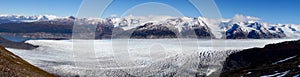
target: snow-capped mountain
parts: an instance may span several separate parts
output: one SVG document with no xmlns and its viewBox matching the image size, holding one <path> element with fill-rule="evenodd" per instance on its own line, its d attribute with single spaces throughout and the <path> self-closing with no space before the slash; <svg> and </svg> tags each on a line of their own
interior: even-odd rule
<svg viewBox="0 0 300 77">
<path fill-rule="evenodd" d="M 238 39 L 245 39 L 249 38 L 253 39 L 268 38 L 276 38 L 291 37 L 295 37 L 299 36 L 299 32 L 300 30 L 299 25 L 291 24 L 283 24 L 285 25 L 279 24 L 269 24 L 265 22 L 261 22 L 259 21 L 260 19 L 256 17 L 246 16 L 240 15 L 236 15 L 231 19 L 210 19 L 202 17 L 195 18 L 185 17 L 172 17 L 164 16 L 144 17 L 132 16 L 121 18 L 112 18 L 112 23 L 113 23 L 115 27 L 121 27 L 126 30 L 128 30 L 144 24 L 150 22 L 158 25 L 165 26 L 171 29 L 175 29 L 181 32 L 195 28 L 195 27 L 206 26 L 208 27 L 206 32 L 211 33 L 217 38 Z"/>
<path fill-rule="evenodd" d="M 265 22 L 259 22 L 260 19 L 256 17 L 237 15 L 230 19 L 213 19 L 201 17 L 194 18 L 190 17 L 183 17 L 161 16 L 133 16 L 131 15 L 120 18 L 116 17 L 100 18 L 76 18 L 72 16 L 68 17 L 59 17 L 51 15 L 26 16 L 17 15 L 0 15 L 0 30 L 1 26 L 18 25 L 28 23 L 26 27 L 32 27 L 40 25 L 49 25 L 44 28 L 48 28 L 46 32 L 54 33 L 65 32 L 72 32 L 72 25 L 73 27 L 74 21 L 78 25 L 84 25 L 93 24 L 98 26 L 96 30 L 100 36 L 105 35 L 113 35 L 113 29 L 118 29 L 124 32 L 118 32 L 122 34 L 136 32 L 140 32 L 145 37 L 161 36 L 160 33 L 165 34 L 161 31 L 170 32 L 175 35 L 167 35 L 165 36 L 192 38 L 190 37 L 207 38 L 215 38 L 238 39 L 246 39 L 248 38 L 253 39 L 270 38 L 274 38 L 295 37 L 300 36 L 300 25 L 290 24 L 269 24 Z M 41 31 L 37 28 L 37 32 L 44 32 L 46 31 Z M 53 25 L 57 25 L 58 29 L 53 27 Z M 57 31 L 59 30 L 71 30 L 71 31 Z M 63 24 L 65 26 L 59 26 Z M 9 32 L 11 30 L 5 30 Z M 13 28 L 18 28 L 17 26 Z M 149 33 L 142 33 L 147 32 Z M 134 34 L 140 34 L 136 33 Z"/>
<path fill-rule="evenodd" d="M 226 29 L 226 38 L 224 35 L 223 38 L 234 39 L 241 39 L 250 38 L 254 39 L 265 38 L 281 38 L 287 36 L 284 34 L 284 30 L 283 32 L 280 27 L 272 27 L 272 29 L 269 28 L 271 28 L 269 24 L 268 23 L 260 22 L 256 19 L 257 20 L 253 20 L 253 18 L 248 16 L 237 15 L 230 20 L 221 24 L 222 25 L 221 29 L 222 28 Z"/>
<path fill-rule="evenodd" d="M 39 15 L 31 16 L 17 15 L 0 15 L 0 23 L 4 23 L 17 22 L 27 22 L 42 21 L 52 20 L 57 19 L 62 17 L 58 17 L 54 15 Z"/>
<path fill-rule="evenodd" d="M 154 38 L 160 37 L 164 37 L 181 38 L 179 37 L 188 38 L 215 38 L 213 34 L 211 32 L 209 27 L 206 23 L 201 17 L 197 18 L 184 17 L 180 17 L 160 16 L 149 16 L 145 17 L 139 16 L 126 16 L 128 17 L 120 18 L 111 18 L 111 20 L 114 25 L 114 27 L 118 27 L 124 29 L 124 30 L 133 31 L 133 34 L 131 35 L 136 35 L 139 37 L 156 37 Z M 134 33 L 137 32 L 139 33 Z"/>
<path fill-rule="evenodd" d="M 247 16 L 239 15 L 235 15 L 233 18 L 228 21 L 224 22 L 221 22 L 223 23 L 219 25 L 223 26 L 220 28 L 225 28 L 226 30 L 226 38 L 228 39 L 247 38 L 257 39 L 262 38 L 276 38 L 291 37 L 295 37 L 299 36 L 299 32 L 300 28 L 299 27 L 300 25 L 284 24 L 286 25 L 279 24 L 275 25 L 273 24 L 269 24 L 265 22 L 261 22 L 260 23 L 259 18 Z M 225 38 L 224 36 L 223 38 Z"/>
</svg>

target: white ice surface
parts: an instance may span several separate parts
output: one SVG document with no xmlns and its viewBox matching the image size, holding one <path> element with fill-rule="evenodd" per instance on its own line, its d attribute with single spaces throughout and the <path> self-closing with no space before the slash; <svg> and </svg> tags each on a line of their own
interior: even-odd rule
<svg viewBox="0 0 300 77">
<path fill-rule="evenodd" d="M 276 62 L 272 63 L 272 65 L 273 65 L 284 62 L 285 61 L 292 59 L 298 56 L 291 56 L 293 57 L 289 57 L 282 60 L 280 60 Z"/>
<path fill-rule="evenodd" d="M 229 54 L 223 50 L 237 50 L 250 48 L 255 47 L 262 47 L 267 44 L 274 43 L 283 42 L 281 41 L 295 40 L 293 39 L 274 39 L 256 40 L 252 39 L 242 40 L 204 40 L 186 39 L 182 40 L 172 39 L 139 39 L 129 40 L 119 39 L 117 40 L 77 40 L 75 43 L 70 40 L 30 40 L 25 42 L 35 45 L 39 45 L 38 49 L 30 50 L 24 50 L 8 48 L 7 49 L 17 55 L 34 65 L 43 69 L 49 72 L 63 76 L 72 76 L 76 75 L 87 76 L 121 76 L 124 74 L 129 74 L 139 76 L 162 76 L 166 73 L 171 73 L 177 70 L 178 76 L 182 76 L 187 75 L 180 72 L 185 72 L 194 73 L 200 71 L 195 69 L 200 65 L 212 65 L 207 69 L 218 70 L 211 68 L 218 62 L 222 61 Z M 91 64 L 87 64 L 83 61 L 93 59 L 93 55 L 88 55 L 84 56 L 86 51 L 94 51 L 94 58 L 95 56 L 98 65 L 87 67 L 83 66 L 86 65 L 93 65 Z M 76 62 L 83 65 L 79 65 L 75 66 Z M 78 58 L 74 58 L 74 56 L 81 56 Z M 130 66 L 129 64 L 131 63 L 126 61 L 132 61 Z M 208 71 L 208 75 L 212 71 Z M 73 48 L 73 46 L 78 48 Z M 123 47 L 128 46 L 125 48 Z"/>
<path fill-rule="evenodd" d="M 264 75 L 259 77 L 276 77 L 274 76 L 279 77 L 283 77 L 291 71 L 289 70 L 287 71 L 281 72 L 269 75 Z"/>
</svg>

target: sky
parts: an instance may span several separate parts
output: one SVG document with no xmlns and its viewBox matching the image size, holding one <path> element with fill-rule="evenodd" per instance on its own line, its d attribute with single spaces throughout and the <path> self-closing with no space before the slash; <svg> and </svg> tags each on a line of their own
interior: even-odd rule
<svg viewBox="0 0 300 77">
<path fill-rule="evenodd" d="M 232 18 L 234 15 L 239 14 L 250 16 L 259 17 L 262 21 L 272 23 L 280 23 L 284 24 L 289 23 L 296 24 L 300 24 L 300 10 L 300 0 L 215 0 L 215 4 L 216 4 L 223 18 Z M 0 14 L 7 14 L 30 15 L 47 15 L 68 16 L 76 16 L 79 9 L 83 1 L 81 0 L 0 0 Z M 163 4 L 169 8 L 169 7 L 178 11 L 185 16 L 192 17 L 197 17 L 201 15 L 193 5 L 187 0 L 114 0 L 104 11 L 102 17 L 108 17 L 113 15 L 116 16 L 121 16 L 129 10 L 138 5 L 151 2 L 159 3 Z M 166 11 L 165 9 L 159 8 L 163 10 L 158 12 L 173 12 L 171 11 Z M 146 9 L 141 11 L 150 12 Z"/>
</svg>

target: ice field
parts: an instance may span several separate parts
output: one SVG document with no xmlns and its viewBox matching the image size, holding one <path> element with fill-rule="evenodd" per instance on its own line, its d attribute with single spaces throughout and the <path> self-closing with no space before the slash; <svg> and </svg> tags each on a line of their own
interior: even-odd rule
<svg viewBox="0 0 300 77">
<path fill-rule="evenodd" d="M 262 47 L 267 44 L 292 40 L 296 39 L 255 39 L 233 40 L 221 40 L 181 39 L 116 39 L 112 40 L 31 40 L 25 41 L 31 44 L 41 46 L 36 49 L 32 50 L 24 50 L 8 48 L 7 49 L 34 65 L 43 69 L 49 72 L 62 76 L 77 76 L 75 75 L 84 76 L 185 76 L 204 75 L 208 75 L 213 72 L 217 72 L 221 70 L 222 66 L 222 60 L 223 62 L 228 54 L 235 52 L 238 50 L 256 47 Z"/>
</svg>

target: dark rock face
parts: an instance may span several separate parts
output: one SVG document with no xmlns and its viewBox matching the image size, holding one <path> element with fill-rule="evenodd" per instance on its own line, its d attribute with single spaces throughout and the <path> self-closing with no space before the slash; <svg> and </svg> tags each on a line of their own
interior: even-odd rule
<svg viewBox="0 0 300 77">
<path fill-rule="evenodd" d="M 298 74 L 300 74 L 300 70 L 298 65 L 300 65 L 300 40 L 296 41 L 292 41 L 275 44 L 266 45 L 264 48 L 256 48 L 248 49 L 238 52 L 234 53 L 230 55 L 229 56 L 224 63 L 223 70 L 221 77 L 233 77 L 248 76 L 255 77 L 265 75 L 269 75 L 281 72 L 288 71 L 289 71 L 285 76 L 289 77 L 294 76 Z M 289 58 L 291 58 L 285 61 L 279 62 L 277 61 L 283 60 Z"/>
<path fill-rule="evenodd" d="M 142 26 L 140 26 L 136 28 L 135 29 L 131 35 L 131 38 L 144 38 L 144 39 L 148 38 L 152 39 L 163 38 L 175 38 L 177 37 L 175 33 L 165 26 L 159 25 L 153 25 L 153 23 L 148 23 Z"/>
<path fill-rule="evenodd" d="M 160 24 L 159 25 L 155 25 L 152 23 L 146 23 L 145 25 L 141 26 L 139 26 L 135 28 L 128 30 L 123 30 L 122 28 L 116 27 L 114 28 L 112 38 L 127 38 L 144 39 L 151 39 L 168 38 L 193 38 L 204 39 L 208 39 L 215 38 L 213 34 L 212 34 L 207 26 L 203 26 L 197 25 L 195 27 L 185 30 L 184 30 L 181 32 L 173 28 L 168 27 Z"/>
<path fill-rule="evenodd" d="M 226 38 L 229 39 L 246 39 L 247 38 L 246 34 L 247 35 L 238 24 L 234 24 L 230 29 L 226 31 Z"/>
<path fill-rule="evenodd" d="M 51 38 L 55 39 L 64 38 L 71 38 L 72 32 L 72 26 L 73 28 L 71 21 L 70 23 L 66 23 L 50 21 L 40 21 L 38 22 L 31 22 L 13 23 L 8 23 L 0 24 L 0 33 L 1 35 L 12 36 L 20 37 L 35 38 L 47 38 L 47 39 Z"/>
<path fill-rule="evenodd" d="M 260 36 L 260 33 L 254 30 L 251 30 L 248 35 L 247 37 L 255 39 L 263 38 Z"/>
<path fill-rule="evenodd" d="M 212 39 L 216 37 L 211 33 L 211 32 L 208 26 L 206 25 L 202 26 L 198 25 L 197 26 L 191 29 L 185 30 L 181 32 L 182 37 L 185 38 L 191 38 L 206 39 Z"/>
<path fill-rule="evenodd" d="M 58 24 L 52 23 L 49 21 L 50 22 L 42 21 L 40 22 L 24 23 L 10 23 L 0 24 L 0 32 L 6 33 L 4 32 L 11 33 L 35 33 L 39 32 L 50 33 L 71 33 L 72 31 L 72 25 L 62 24 Z"/>
<path fill-rule="evenodd" d="M 0 46 L 0 76 L 7 77 L 55 77 L 55 76 L 44 71 L 30 64 L 24 60 L 19 57 L 8 51 L 4 48 Z"/>
<path fill-rule="evenodd" d="M 110 39 L 112 34 L 112 32 L 114 28 L 112 24 L 98 24 L 95 31 L 95 39 Z"/>
</svg>

